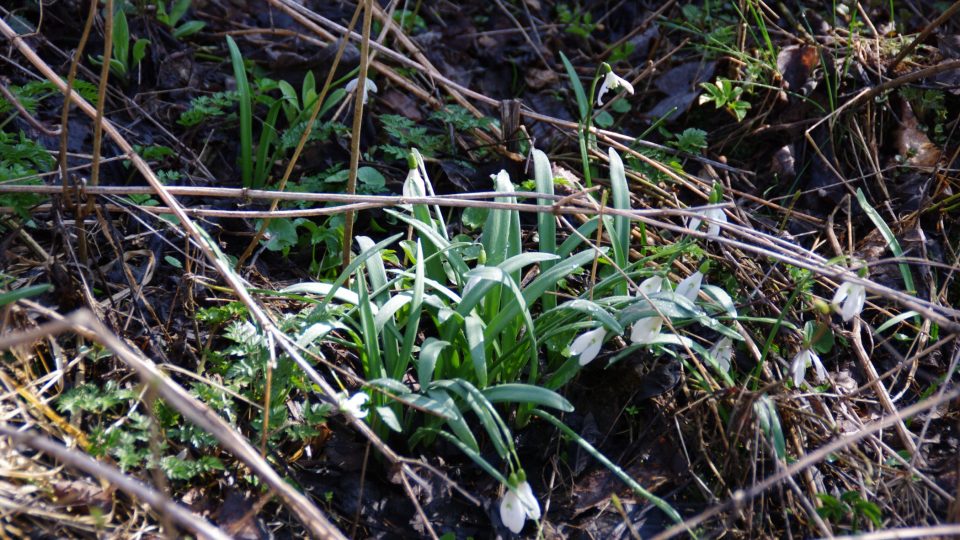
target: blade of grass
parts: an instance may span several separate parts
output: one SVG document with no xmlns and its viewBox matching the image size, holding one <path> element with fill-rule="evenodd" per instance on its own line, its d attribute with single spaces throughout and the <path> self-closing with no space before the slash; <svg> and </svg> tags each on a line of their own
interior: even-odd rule
<svg viewBox="0 0 960 540">
<path fill-rule="evenodd" d="M 258 188 L 262 186 L 252 186 L 253 178 L 252 131 L 252 94 L 244 65 L 243 59 L 238 47 L 232 37 L 227 34 L 226 38 L 239 97 L 240 131 L 240 144 L 242 184 L 245 188 Z"/>
<path fill-rule="evenodd" d="M 896 258 L 903 258 L 903 251 L 899 242 L 889 227 L 880 215 L 870 204 L 866 199 L 862 189 L 858 188 L 856 194 L 856 198 L 863 209 L 870 219 L 878 229 Z M 906 289 L 909 294 L 916 294 L 916 290 L 911 272 L 908 264 L 901 262 L 899 267 Z"/>
</svg>

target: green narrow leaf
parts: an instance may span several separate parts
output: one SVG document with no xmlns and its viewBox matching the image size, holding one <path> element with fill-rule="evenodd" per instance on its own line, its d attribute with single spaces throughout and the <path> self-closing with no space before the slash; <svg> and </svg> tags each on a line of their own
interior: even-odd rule
<svg viewBox="0 0 960 540">
<path fill-rule="evenodd" d="M 532 152 L 534 164 L 534 173 L 537 192 L 550 195 L 554 195 L 554 180 L 549 160 L 544 152 L 534 149 Z M 538 231 L 540 252 L 550 254 L 556 254 L 556 220 L 554 214 L 542 212 L 538 214 Z M 557 307 L 557 300 L 555 294 L 556 286 L 549 287 L 542 301 L 544 311 Z M 553 261 L 543 261 L 540 265 L 541 272 L 549 270 L 553 265 Z M 541 206 L 551 206 L 554 202 L 549 199 L 537 199 L 537 204 Z"/>
<path fill-rule="evenodd" d="M 867 201 L 862 189 L 858 188 L 856 193 L 856 197 L 859 203 L 868 216 L 881 233 L 895 257 L 899 258 L 903 258 L 903 251 L 899 242 L 889 227 L 877 211 Z M 899 268 L 908 294 L 915 294 L 916 290 L 909 265 L 901 261 Z"/>
<path fill-rule="evenodd" d="M 129 65 L 129 29 L 125 13 L 121 8 L 113 15 L 114 19 L 112 41 L 113 39 L 113 53 L 114 57 L 123 67 L 125 73 Z"/>
<path fill-rule="evenodd" d="M 421 309 L 424 297 L 425 279 L 425 264 L 420 261 L 424 258 L 421 241 L 418 238 L 416 255 L 418 263 L 415 266 L 415 275 L 413 292 L 410 309 L 404 333 L 404 337 L 400 352 L 400 355 L 405 371 L 407 362 L 403 359 L 411 358 L 414 344 L 418 333 L 421 316 Z M 393 373 L 395 377 L 400 378 L 403 373 Z"/>
<path fill-rule="evenodd" d="M 589 101 L 587 97 L 582 83 L 575 69 L 565 54 L 561 51 L 559 53 L 563 64 L 570 80 L 576 98 L 581 121 L 585 120 L 589 112 Z"/>
<path fill-rule="evenodd" d="M 53 289 L 53 285 L 49 284 L 40 284 L 16 289 L 6 292 L 0 293 L 0 307 L 4 306 L 23 299 L 43 294 Z"/>
<path fill-rule="evenodd" d="M 227 35 L 226 40 L 228 47 L 239 97 L 240 121 L 240 151 L 241 159 L 242 183 L 245 188 L 259 188 L 259 185 L 253 185 L 252 123 L 252 94 L 242 56 L 237 45 L 231 36 Z"/>
<path fill-rule="evenodd" d="M 631 211 L 630 193 L 625 174 L 623 162 L 615 149 L 611 147 L 608 152 L 610 163 L 610 179 L 614 208 L 623 211 Z M 629 217 L 618 215 L 614 219 L 614 230 L 611 236 L 614 247 L 614 261 L 620 269 L 625 269 L 628 264 L 629 256 L 631 221 Z M 621 295 L 626 295 L 628 291 L 626 281 L 620 281 L 615 286 L 615 293 Z"/>
<path fill-rule="evenodd" d="M 482 391 L 485 397 L 492 403 L 509 402 L 546 406 L 566 412 L 574 411 L 574 407 L 570 402 L 555 392 L 541 387 L 525 384 L 509 383 L 488 388 Z"/>
<path fill-rule="evenodd" d="M 331 299 L 336 298 L 338 292 L 342 286 L 351 275 L 372 256 L 388 245 L 394 242 L 398 239 L 403 236 L 403 233 L 398 233 L 379 242 L 367 250 L 363 250 L 357 256 L 353 258 L 348 266 L 329 287 L 324 298 L 310 314 L 310 318 L 317 317 L 325 312 L 327 305 Z M 358 298 L 358 305 L 362 303 Z M 316 286 L 321 284 L 313 284 Z"/>
<path fill-rule="evenodd" d="M 268 179 L 271 167 L 273 163 L 269 156 L 269 151 L 277 137 L 276 124 L 283 102 L 279 100 L 271 105 L 265 118 L 260 136 L 257 152 L 256 162 L 255 181 L 255 185 L 264 185 Z"/>
<path fill-rule="evenodd" d="M 482 388 L 487 387 L 487 364 L 485 351 L 484 328 L 483 321 L 478 317 L 474 315 L 470 315 L 465 318 L 465 332 L 469 348 L 469 352 L 474 368 L 474 372 L 477 377 L 477 384 Z"/>
<path fill-rule="evenodd" d="M 201 31 L 205 26 L 205 22 L 197 20 L 192 20 L 186 22 L 178 27 L 172 32 L 175 39 L 179 40 L 188 37 Z"/>
<path fill-rule="evenodd" d="M 439 356 L 445 348 L 449 346 L 449 342 L 438 340 L 429 336 L 424 342 L 421 347 L 417 363 L 418 381 L 422 387 L 428 386 L 432 381 L 434 372 Z"/>
</svg>

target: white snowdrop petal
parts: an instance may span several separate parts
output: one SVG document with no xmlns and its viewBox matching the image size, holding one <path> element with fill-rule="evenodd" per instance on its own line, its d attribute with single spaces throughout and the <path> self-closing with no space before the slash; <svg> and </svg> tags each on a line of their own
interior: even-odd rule
<svg viewBox="0 0 960 540">
<path fill-rule="evenodd" d="M 686 298 L 692 302 L 695 302 L 699 294 L 702 283 L 703 274 L 698 271 L 680 282 L 675 291 L 677 294 Z"/>
<path fill-rule="evenodd" d="M 520 501 L 523 505 L 527 517 L 532 520 L 539 520 L 541 515 L 539 503 L 534 495 L 531 487 L 528 482 L 524 481 L 517 487 L 517 494 Z"/>
<path fill-rule="evenodd" d="M 606 335 L 606 329 L 602 327 L 586 332 L 576 338 L 569 348 L 572 355 L 579 355 L 578 361 L 581 366 L 585 366 L 595 359 L 601 348 Z"/>
<path fill-rule="evenodd" d="M 519 534 L 522 529 L 526 518 L 526 514 L 518 497 L 512 489 L 508 489 L 504 495 L 500 505 L 500 517 L 505 526 L 515 534 Z"/>
<path fill-rule="evenodd" d="M 658 336 L 664 320 L 658 316 L 654 316 L 638 320 L 634 324 L 631 333 L 631 342 L 637 344 L 646 344 L 650 343 Z"/>
<path fill-rule="evenodd" d="M 662 290 L 663 282 L 663 278 L 659 276 L 653 276 L 641 282 L 638 288 L 641 293 L 648 295 L 657 293 Z"/>
</svg>

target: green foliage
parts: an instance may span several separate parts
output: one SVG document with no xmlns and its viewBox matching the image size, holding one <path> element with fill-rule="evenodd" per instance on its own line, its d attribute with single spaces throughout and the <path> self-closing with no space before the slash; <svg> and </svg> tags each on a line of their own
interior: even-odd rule
<svg viewBox="0 0 960 540">
<path fill-rule="evenodd" d="M 675 147 L 685 153 L 697 155 L 707 148 L 707 132 L 697 128 L 687 128 L 681 133 L 675 136 L 675 141 L 670 141 L 670 145 Z"/>
<path fill-rule="evenodd" d="M 238 95 L 240 130 L 240 163 L 243 188 L 262 188 L 262 181 L 258 182 L 254 181 L 253 142 L 252 126 L 253 116 L 253 99 L 251 87 L 247 76 L 246 69 L 240 50 L 231 36 L 227 35 L 226 40 L 234 76 L 236 82 Z"/>
<path fill-rule="evenodd" d="M 457 105 L 446 105 L 438 111 L 431 113 L 430 117 L 445 124 L 452 126 L 455 131 L 462 132 L 475 129 L 484 130 L 489 130 L 494 121 L 488 117 L 482 117 L 478 118 L 471 113 L 464 107 Z"/>
<path fill-rule="evenodd" d="M 191 4 L 191 0 L 173 0 L 168 11 L 166 0 L 154 0 L 153 4 L 155 7 L 157 20 L 171 29 L 174 38 L 178 39 L 182 39 L 200 31 L 205 27 L 205 23 L 201 21 L 195 20 L 184 21 L 183 24 L 179 24 L 182 18 L 190 8 Z"/>
<path fill-rule="evenodd" d="M 228 91 L 226 92 L 218 92 L 213 94 L 200 96 L 192 99 L 190 105 L 189 109 L 181 114 L 177 123 L 185 127 L 194 127 L 214 117 L 220 117 L 226 115 L 226 110 L 235 107 L 239 99 L 239 92 L 235 91 Z"/>
<path fill-rule="evenodd" d="M 53 97 L 59 97 L 63 95 L 56 85 L 49 81 L 31 81 L 22 85 L 9 85 L 8 89 L 24 109 L 31 114 L 37 114 L 38 106 L 43 100 Z M 73 89 L 85 99 L 92 102 L 96 100 L 97 92 L 96 86 L 84 80 L 75 79 Z M 5 97 L 0 96 L 0 115 L 16 112 L 13 104 L 7 101 Z"/>
<path fill-rule="evenodd" d="M 816 512 L 826 520 L 838 524 L 850 524 L 854 531 L 861 530 L 861 526 L 869 522 L 875 527 L 879 528 L 883 526 L 883 519 L 882 512 L 879 506 L 863 498 L 858 491 L 845 491 L 839 499 L 831 495 L 823 493 L 816 494 L 822 505 Z"/>
<path fill-rule="evenodd" d="M 150 41 L 141 37 L 134 41 L 132 49 L 130 43 L 131 37 L 125 12 L 119 8 L 114 15 L 112 42 L 112 54 L 109 67 L 111 74 L 125 81 L 131 73 L 135 70 L 146 55 L 146 49 Z M 103 64 L 103 54 L 90 58 L 92 64 L 99 66 Z"/>
<path fill-rule="evenodd" d="M 429 133 L 427 127 L 417 124 L 405 116 L 388 114 L 379 116 L 383 129 L 391 138 L 394 143 L 381 146 L 380 150 L 390 157 L 397 160 L 406 161 L 409 148 L 414 147 L 418 148 L 426 155 L 437 155 L 446 147 L 447 141 L 443 135 Z"/>
<path fill-rule="evenodd" d="M 731 80 L 723 78 L 718 78 L 716 84 L 707 82 L 701 83 L 701 87 L 707 92 L 701 95 L 699 99 L 700 104 L 713 102 L 717 109 L 724 108 L 734 116 L 738 122 L 743 120 L 751 106 L 750 102 L 742 101 L 740 98 L 744 88 L 735 85 Z"/>
<path fill-rule="evenodd" d="M 110 380 L 101 388 L 92 384 L 83 385 L 67 391 L 58 399 L 58 406 L 62 411 L 72 414 L 83 412 L 91 412 L 97 414 L 102 414 L 120 404 L 126 403 L 136 398 L 136 394 L 133 390 L 119 388 L 116 381 Z"/>
<path fill-rule="evenodd" d="M 592 21 L 592 15 L 589 11 L 578 9 L 572 9 L 567 3 L 557 3 L 556 10 L 558 19 L 565 27 L 566 32 L 580 37 L 584 39 L 588 39 L 596 28 L 596 24 Z"/>
<path fill-rule="evenodd" d="M 42 180 L 36 175 L 52 170 L 55 166 L 55 161 L 46 149 L 37 142 L 28 138 L 23 131 L 16 135 L 0 130 L 0 182 L 7 184 L 28 185 L 42 185 Z M 0 195 L 0 206 L 11 206 L 23 220 L 30 220 L 29 209 L 44 200 L 41 196 L 29 193 L 6 193 Z"/>
<path fill-rule="evenodd" d="M 415 12 L 404 9 L 399 9 L 394 12 L 393 19 L 401 28 L 405 34 L 411 35 L 427 31 L 427 25 L 425 20 Z"/>
<path fill-rule="evenodd" d="M 160 469 L 172 480 L 189 480 L 197 476 L 207 472 L 223 470 L 226 469 L 219 458 L 212 456 L 202 456 L 197 460 L 183 459 L 177 456 L 170 455 L 160 459 Z"/>
</svg>

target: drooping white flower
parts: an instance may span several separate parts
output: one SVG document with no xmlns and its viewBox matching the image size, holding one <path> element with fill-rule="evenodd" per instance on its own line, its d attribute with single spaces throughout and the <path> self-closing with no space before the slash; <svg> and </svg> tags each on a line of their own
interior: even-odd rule
<svg viewBox="0 0 960 540">
<path fill-rule="evenodd" d="M 659 276 L 654 276 L 645 280 L 638 285 L 638 295 L 642 297 L 646 295 L 654 294 L 660 292 L 662 289 L 664 279 Z"/>
<path fill-rule="evenodd" d="M 597 106 L 602 106 L 602 98 L 607 91 L 622 88 L 626 90 L 630 94 L 634 94 L 634 88 L 630 82 L 618 76 L 610 69 L 606 74 L 597 95 Z"/>
<path fill-rule="evenodd" d="M 698 216 L 690 217 L 687 225 L 689 229 L 697 230 L 705 217 L 708 223 L 707 236 L 713 238 L 718 237 L 720 232 L 721 228 L 719 223 L 727 223 L 727 218 L 722 208 L 709 208 L 697 213 Z"/>
<path fill-rule="evenodd" d="M 798 387 L 805 381 L 805 373 L 808 365 L 812 363 L 815 369 L 818 382 L 827 379 L 827 372 L 819 357 L 814 350 L 806 346 L 792 359 L 790 370 L 795 386 Z"/>
<path fill-rule="evenodd" d="M 368 92 L 378 93 L 378 89 L 376 84 L 370 78 L 366 78 L 362 99 L 364 105 L 366 105 L 368 101 Z M 354 78 L 346 84 L 345 91 L 352 94 L 356 89 L 358 85 L 358 78 Z"/>
<path fill-rule="evenodd" d="M 646 344 L 650 343 L 658 336 L 664 320 L 658 315 L 656 315 L 638 320 L 634 323 L 631 332 L 631 342 L 638 344 Z M 638 286 L 638 296 L 642 298 L 648 295 L 652 295 L 661 291 L 665 280 L 659 276 L 653 276 L 641 282 Z"/>
<path fill-rule="evenodd" d="M 538 520 L 541 516 L 539 503 L 535 497 L 528 482 L 522 481 L 515 487 L 509 487 L 500 503 L 500 514 L 502 522 L 515 534 L 520 533 L 526 519 Z"/>
<path fill-rule="evenodd" d="M 864 306 L 866 297 L 866 289 L 861 285 L 845 281 L 838 287 L 832 301 L 833 308 L 840 312 L 842 318 L 845 322 L 860 314 Z"/>
<path fill-rule="evenodd" d="M 424 197 L 426 192 L 425 183 L 418 167 L 416 166 L 409 169 L 408 175 L 403 185 L 402 192 L 404 197 Z"/>
<path fill-rule="evenodd" d="M 595 359 L 601 348 L 607 333 L 606 329 L 602 326 L 597 328 L 583 333 L 574 340 L 570 347 L 570 351 L 572 355 L 579 355 L 578 361 L 580 366 L 585 366 Z"/>
<path fill-rule="evenodd" d="M 703 278 L 703 274 L 699 271 L 698 271 L 681 281 L 677 286 L 675 293 L 686 298 L 692 302 L 695 302 L 698 297 L 701 287 Z"/>
<path fill-rule="evenodd" d="M 339 392 L 336 397 L 340 411 L 344 413 L 359 419 L 365 418 L 368 411 L 364 408 L 370 397 L 365 392 L 359 392 L 350 397 L 347 392 Z"/>
<path fill-rule="evenodd" d="M 733 354 L 733 349 L 732 340 L 728 337 L 723 337 L 709 350 L 710 354 L 716 361 L 718 365 L 725 373 L 729 371 Z"/>
<path fill-rule="evenodd" d="M 636 321 L 633 325 L 631 333 L 631 342 L 637 344 L 648 344 L 653 342 L 659 334 L 663 324 L 663 320 L 659 315 L 648 317 Z"/>
</svg>

